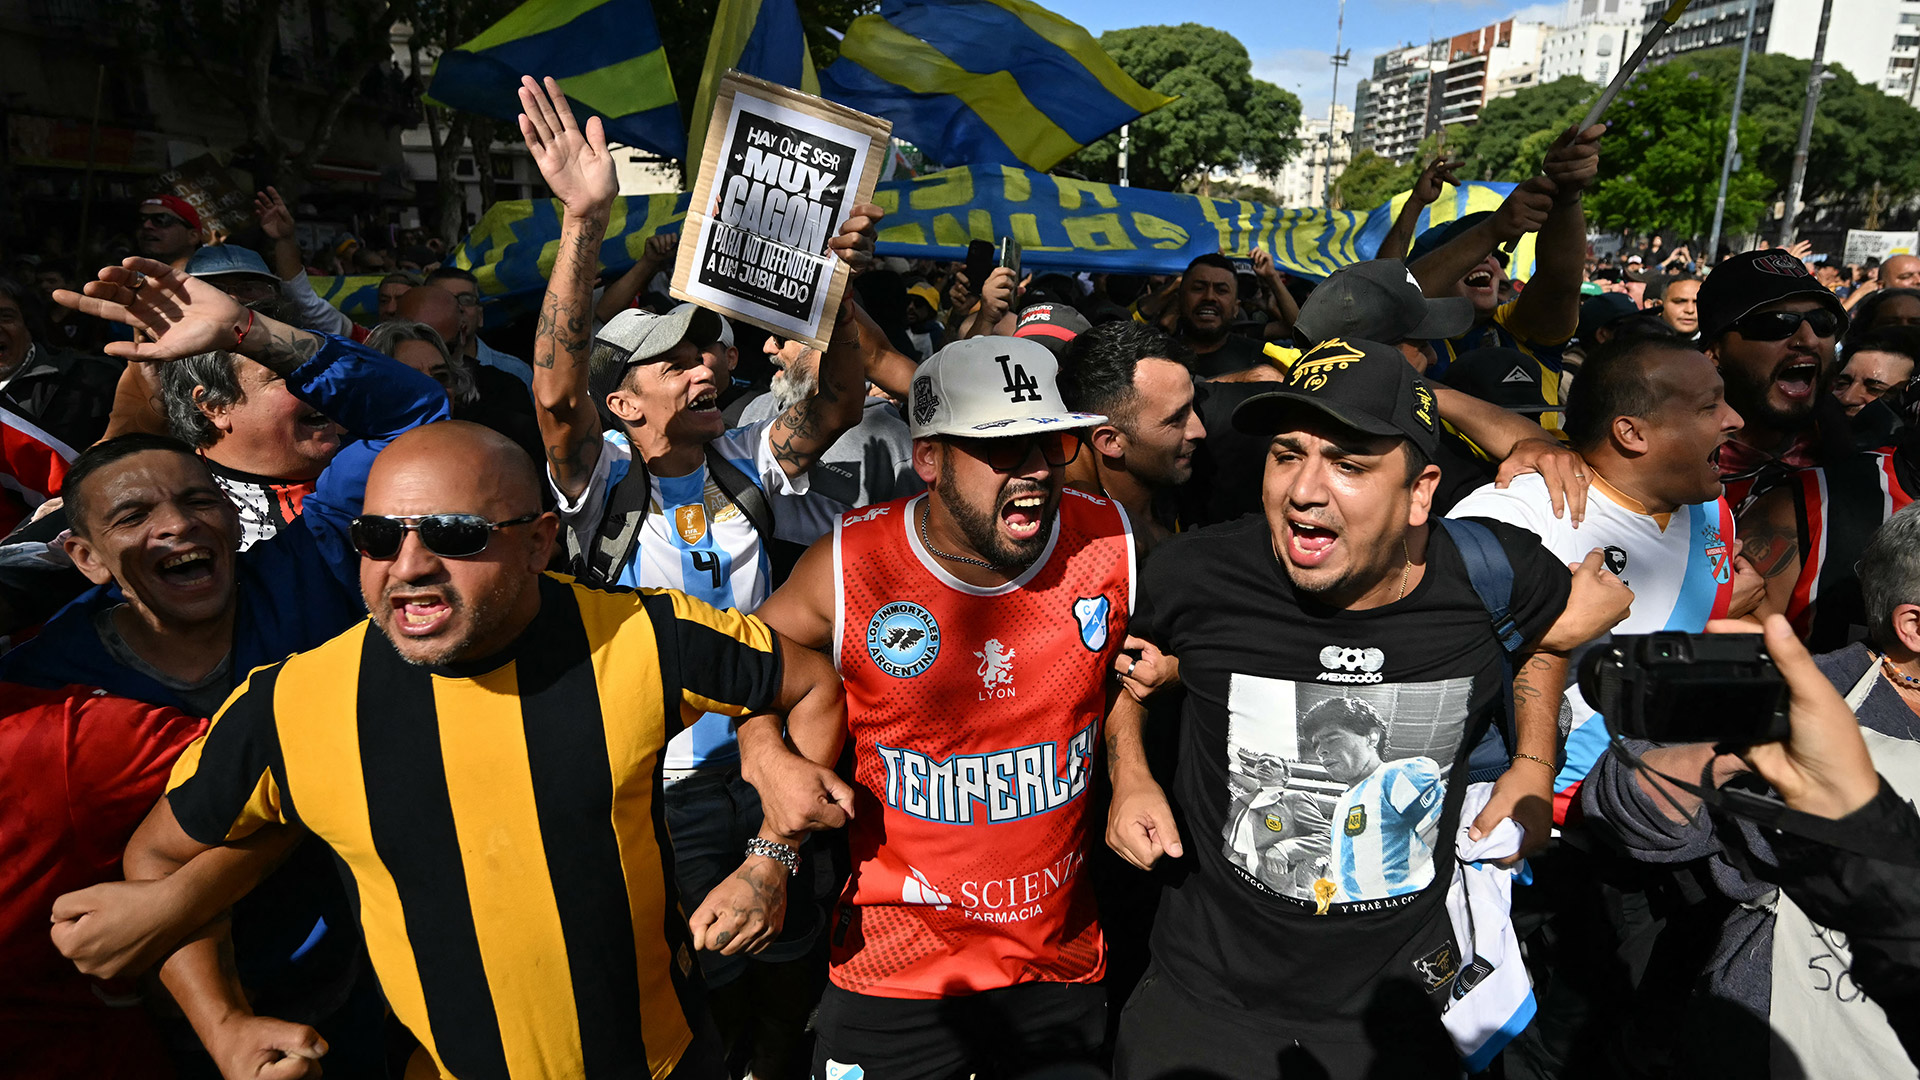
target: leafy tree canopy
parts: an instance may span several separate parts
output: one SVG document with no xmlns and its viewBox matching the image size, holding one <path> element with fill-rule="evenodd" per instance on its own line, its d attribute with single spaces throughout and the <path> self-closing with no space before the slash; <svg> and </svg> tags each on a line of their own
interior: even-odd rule
<svg viewBox="0 0 1920 1080">
<path fill-rule="evenodd" d="M 1273 84 L 1252 77 L 1250 60 L 1244 46 L 1232 34 L 1190 23 L 1177 26 L 1144 27 L 1105 32 L 1099 42 L 1121 68 L 1141 84 L 1178 100 L 1130 125 L 1129 172 L 1133 185 L 1164 190 L 1182 190 L 1216 167 L 1232 169 L 1248 163 L 1263 174 L 1277 173 L 1298 149 L 1295 134 L 1301 113 L 1298 97 Z M 1064 165 L 1062 170 L 1111 182 L 1119 180 L 1117 133 L 1092 143 Z"/>
</svg>

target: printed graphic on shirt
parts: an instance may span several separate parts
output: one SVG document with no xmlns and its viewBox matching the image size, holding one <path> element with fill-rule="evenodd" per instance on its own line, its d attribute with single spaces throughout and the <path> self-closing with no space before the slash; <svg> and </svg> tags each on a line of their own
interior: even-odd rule
<svg viewBox="0 0 1920 1080">
<path fill-rule="evenodd" d="M 1447 770 L 1459 747 L 1467 721 L 1472 679 L 1382 684 L 1381 670 L 1388 660 L 1378 649 L 1329 646 L 1322 654 L 1325 682 L 1298 682 L 1235 673 L 1230 680 L 1227 767 L 1231 802 L 1222 835 L 1224 857 L 1253 885 L 1324 914 L 1378 910 L 1404 903 L 1434 880 L 1433 853 L 1447 790 Z"/>
<path fill-rule="evenodd" d="M 1064 745 L 1048 742 L 985 753 L 955 755 L 938 760 L 912 749 L 875 744 L 875 753 L 885 767 L 885 800 L 889 806 L 919 819 L 947 824 L 964 825 L 1018 821 L 1054 810 L 1075 801 L 1086 791 L 1097 720 L 1068 737 Z"/>
</svg>

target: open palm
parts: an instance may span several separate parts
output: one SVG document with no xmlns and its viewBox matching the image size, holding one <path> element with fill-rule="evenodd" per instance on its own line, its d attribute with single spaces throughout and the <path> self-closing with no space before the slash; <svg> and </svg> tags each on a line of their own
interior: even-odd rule
<svg viewBox="0 0 1920 1080">
<path fill-rule="evenodd" d="M 103 267 L 96 280 L 85 284 L 83 294 L 61 289 L 52 295 L 55 302 L 82 313 L 128 325 L 146 334 L 150 340 L 139 342 L 111 342 L 103 348 L 109 355 L 137 361 L 174 360 L 218 349 L 234 349 L 239 331 L 248 320 L 245 308 L 219 288 L 152 259 L 129 257 L 118 266 Z"/>
<path fill-rule="evenodd" d="M 618 191 L 617 179 L 600 118 L 590 116 L 584 130 L 576 123 L 570 104 L 554 78 L 544 79 L 544 87 L 529 76 L 523 76 L 519 94 L 523 110 L 519 120 L 520 131 L 548 187 L 569 213 L 579 214 L 607 209 Z"/>
</svg>

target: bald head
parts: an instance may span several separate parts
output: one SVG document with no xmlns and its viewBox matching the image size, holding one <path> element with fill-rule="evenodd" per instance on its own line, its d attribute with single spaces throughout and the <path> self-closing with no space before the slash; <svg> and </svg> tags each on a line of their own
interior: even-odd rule
<svg viewBox="0 0 1920 1080">
<path fill-rule="evenodd" d="M 497 521 L 540 510 L 541 481 L 527 452 L 505 436 L 479 424 L 449 420 L 418 427 L 396 438 L 379 454 L 372 467 L 366 488 L 365 511 L 370 514 L 476 513 Z M 407 506 L 388 505 L 397 500 L 407 502 Z"/>
<path fill-rule="evenodd" d="M 455 353 L 459 354 L 464 349 L 463 324 L 457 299 L 451 293 L 432 284 L 408 289 L 397 301 L 396 318 L 424 323 L 436 330 Z"/>
<path fill-rule="evenodd" d="M 1920 288 L 1920 256 L 1902 254 L 1891 256 L 1880 267 L 1878 273 L 1878 283 L 1883 288 Z"/>
</svg>

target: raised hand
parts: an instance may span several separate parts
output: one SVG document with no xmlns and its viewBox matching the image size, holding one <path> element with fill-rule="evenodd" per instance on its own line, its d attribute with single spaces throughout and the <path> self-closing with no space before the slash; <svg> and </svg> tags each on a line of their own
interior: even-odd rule
<svg viewBox="0 0 1920 1080">
<path fill-rule="evenodd" d="M 852 274 L 856 276 L 871 266 L 877 237 L 877 223 L 884 215 L 884 210 L 875 204 L 859 204 L 850 208 L 850 214 L 837 233 L 829 242 L 829 249 L 849 265 Z"/>
<path fill-rule="evenodd" d="M 269 186 L 263 191 L 257 192 L 254 201 L 254 213 L 264 233 L 271 239 L 277 241 L 294 238 L 295 221 L 287 205 L 274 187 Z"/>
<path fill-rule="evenodd" d="M 1596 124 L 1582 131 L 1570 128 L 1555 140 L 1544 159 L 1542 173 L 1553 183 L 1555 201 L 1564 203 L 1574 199 L 1598 177 L 1600 157 L 1599 141 L 1606 129 L 1605 124 Z"/>
<path fill-rule="evenodd" d="M 1445 184 L 1458 184 L 1454 173 L 1464 162 L 1457 160 L 1449 160 L 1443 155 L 1439 155 L 1424 168 L 1412 187 L 1411 198 L 1427 206 L 1438 200 Z"/>
<path fill-rule="evenodd" d="M 78 312 L 131 326 L 147 335 L 148 341 L 110 342 L 104 348 L 106 354 L 134 361 L 160 361 L 178 359 L 218 349 L 236 349 L 241 334 L 251 321 L 245 308 L 224 291 L 161 262 L 141 257 L 128 257 L 118 266 L 103 267 L 96 280 L 85 284 L 82 293 L 58 289 L 51 299 Z"/>
<path fill-rule="evenodd" d="M 584 129 L 576 124 L 571 107 L 557 82 L 550 77 L 544 80 L 544 88 L 530 76 L 523 76 L 519 94 L 523 111 L 519 118 L 520 131 L 549 189 L 570 214 L 606 213 L 618 191 L 617 177 L 600 118 L 590 117 Z"/>
</svg>

